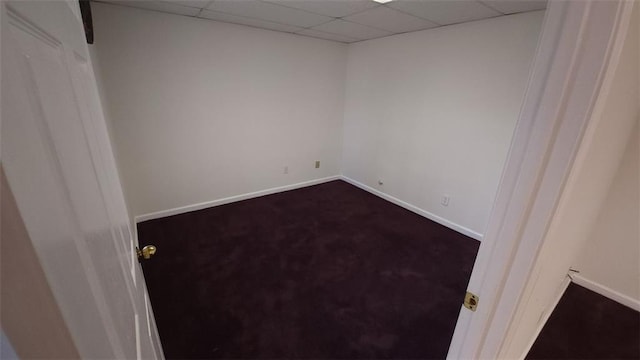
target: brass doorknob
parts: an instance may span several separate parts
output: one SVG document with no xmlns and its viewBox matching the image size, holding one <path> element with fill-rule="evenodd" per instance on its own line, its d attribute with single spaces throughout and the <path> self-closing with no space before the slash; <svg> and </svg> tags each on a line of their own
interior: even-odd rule
<svg viewBox="0 0 640 360">
<path fill-rule="evenodd" d="M 136 247 L 136 251 L 138 258 L 139 262 L 143 259 L 147 260 L 151 258 L 156 252 L 157 248 L 155 246 L 151 245 L 146 245 L 148 246 L 144 246 L 141 250 Z"/>
</svg>

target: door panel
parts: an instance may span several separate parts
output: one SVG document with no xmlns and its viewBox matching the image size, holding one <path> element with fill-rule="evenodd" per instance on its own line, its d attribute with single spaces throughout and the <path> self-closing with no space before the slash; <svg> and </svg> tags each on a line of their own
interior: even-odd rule
<svg viewBox="0 0 640 360">
<path fill-rule="evenodd" d="M 92 356 L 117 356 L 113 344 L 103 341 L 110 338 L 106 328 L 91 325 L 103 321 L 91 287 L 91 282 L 80 261 L 67 261 L 67 258 L 81 258 L 79 245 L 83 239 L 76 224 L 53 143 L 40 101 L 37 97 L 38 91 L 34 82 L 31 66 L 46 62 L 41 60 L 29 63 L 29 53 L 24 53 L 25 49 L 50 59 L 51 66 L 60 65 L 62 54 L 61 44 L 54 39 L 36 32 L 9 11 L 10 24 L 2 34 L 14 41 L 3 41 L 3 119 L 2 148 L 3 162 L 9 183 L 16 197 L 20 211 L 56 298 L 66 320 L 75 323 L 70 329 L 80 353 Z M 22 49 L 16 47 L 21 41 Z M 78 327 L 86 331 L 77 331 Z M 8 53 L 15 56 L 4 55 Z"/>
<path fill-rule="evenodd" d="M 134 260 L 134 245 L 126 209 L 97 93 L 81 25 L 65 2 L 4 2 L 8 20 L 2 23 L 2 119 L 2 159 L 9 184 L 15 195 L 19 210 L 64 318 L 82 357 L 132 358 L 157 358 L 163 356 L 154 352 L 146 314 L 144 281 L 136 281 L 140 273 L 139 265 Z"/>
</svg>

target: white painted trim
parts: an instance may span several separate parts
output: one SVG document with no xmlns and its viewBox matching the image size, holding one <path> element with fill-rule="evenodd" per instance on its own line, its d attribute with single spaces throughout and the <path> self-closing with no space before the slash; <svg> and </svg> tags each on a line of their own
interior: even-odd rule
<svg viewBox="0 0 640 360">
<path fill-rule="evenodd" d="M 612 51 L 612 45 L 619 37 L 621 27 L 619 14 L 630 11 L 630 3 L 619 1 L 551 1 L 548 5 L 528 87 L 497 196 L 469 284 L 468 289 L 480 296 L 482 305 L 473 314 L 462 307 L 447 357 L 451 359 L 496 359 L 503 347 L 508 328 L 514 320 L 515 311 L 520 303 L 526 301 L 521 295 L 534 267 L 538 253 L 570 170 L 585 127 L 591 117 L 594 100 L 598 95 Z"/>
<path fill-rule="evenodd" d="M 526 319 L 529 311 L 539 299 L 535 291 L 526 291 L 552 280 L 549 276 L 543 276 L 534 270 L 558 264 L 557 260 L 571 256 L 566 250 L 539 255 L 546 241 L 558 240 L 547 236 L 555 216 L 562 216 L 567 208 L 567 201 L 577 189 L 575 175 L 590 161 L 584 156 L 592 145 L 593 133 L 584 134 L 586 129 L 597 129 L 596 123 L 608 120 L 601 118 L 602 106 L 609 93 L 611 84 L 630 22 L 633 2 L 621 0 L 604 2 L 599 1 L 577 2 L 578 10 L 583 9 L 581 36 L 574 41 L 581 46 L 574 55 L 573 68 L 566 84 L 564 106 L 558 114 L 559 122 L 553 147 L 549 151 L 549 159 L 535 200 L 531 205 L 531 219 L 523 230 L 523 236 L 514 258 L 514 265 L 507 276 L 504 288 L 506 294 L 505 301 L 497 304 L 498 308 L 514 304 L 509 322 L 504 311 L 498 323 L 492 324 L 489 331 L 505 333 L 497 356 L 507 356 L 517 350 L 516 339 L 527 333 Z M 597 198 L 604 199 L 595 191 L 588 194 L 590 201 L 580 203 L 583 208 L 599 208 Z M 607 156 L 611 162 L 615 158 L 600 152 L 597 156 Z M 601 186 L 600 191 L 606 192 L 609 186 Z M 557 232 L 558 227 L 551 228 L 552 234 Z M 557 276 L 565 276 L 563 271 Z"/>
<path fill-rule="evenodd" d="M 560 287 L 561 291 L 558 292 L 549 308 L 544 313 L 539 322 L 534 335 L 530 340 L 525 349 L 524 353 L 519 357 L 524 360 L 537 339 L 539 335 L 549 319 L 571 282 L 571 279 L 568 275 L 563 281 Z"/>
<path fill-rule="evenodd" d="M 595 281 L 586 278 L 578 273 L 574 273 L 576 274 L 571 274 L 572 280 L 575 284 L 579 285 L 628 307 L 632 309 L 640 312 L 640 300 L 635 299 L 627 295 L 621 293 Z"/>
<path fill-rule="evenodd" d="M 135 216 L 134 223 L 139 223 L 145 221 L 189 212 L 240 201 L 277 193 L 306 187 L 324 183 L 335 180 L 342 180 L 355 186 L 402 207 L 413 212 L 472 238 L 481 241 L 483 236 L 479 233 L 429 212 L 425 210 L 389 195 L 343 175 L 332 176 L 289 185 L 243 194 L 233 196 L 175 208 L 141 215 Z M 137 245 L 137 226 L 134 229 L 134 235 Z"/>
<path fill-rule="evenodd" d="M 328 177 L 272 188 L 233 196 L 180 207 L 160 211 L 136 216 L 134 218 L 134 223 L 138 223 L 149 220 L 180 214 L 203 209 L 235 202 L 258 197 L 296 189 L 324 183 L 342 178 L 338 175 Z M 137 238 L 137 228 L 136 230 L 136 240 Z"/>
<path fill-rule="evenodd" d="M 423 209 L 387 194 L 350 178 L 343 175 L 339 178 L 361 189 L 395 204 L 415 213 L 449 228 L 472 238 L 481 242 L 483 235 L 470 229 L 443 218 Z"/>
</svg>

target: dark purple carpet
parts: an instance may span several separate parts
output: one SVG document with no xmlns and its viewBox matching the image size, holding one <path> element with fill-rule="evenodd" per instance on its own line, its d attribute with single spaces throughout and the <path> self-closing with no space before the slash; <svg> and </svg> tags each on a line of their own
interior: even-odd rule
<svg viewBox="0 0 640 360">
<path fill-rule="evenodd" d="M 583 287 L 571 283 L 567 289 L 533 346 L 526 359 L 640 359 L 640 313 Z"/>
<path fill-rule="evenodd" d="M 441 359 L 446 356 L 479 244 L 474 240 L 370 194 L 342 181 L 333 182 L 141 223 L 138 227 L 140 245 L 153 244 L 159 248 L 156 256 L 144 263 L 143 267 L 166 358 L 270 358 L 359 359 L 388 358 Z"/>
</svg>

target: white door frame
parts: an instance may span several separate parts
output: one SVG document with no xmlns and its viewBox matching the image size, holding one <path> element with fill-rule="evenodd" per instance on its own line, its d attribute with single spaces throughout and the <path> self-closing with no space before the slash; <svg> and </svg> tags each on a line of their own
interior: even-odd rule
<svg viewBox="0 0 640 360">
<path fill-rule="evenodd" d="M 626 33 L 633 1 L 558 1 L 550 0 L 548 6 L 523 105 L 490 219 L 470 281 L 468 289 L 480 297 L 478 311 L 472 312 L 462 307 L 448 356 L 451 359 L 497 358 L 516 309 L 521 300 L 521 295 L 535 265 L 547 231 L 586 127 L 592 116 L 595 100 L 599 95 L 604 75 L 610 63 L 614 45 L 620 43 Z"/>
</svg>

